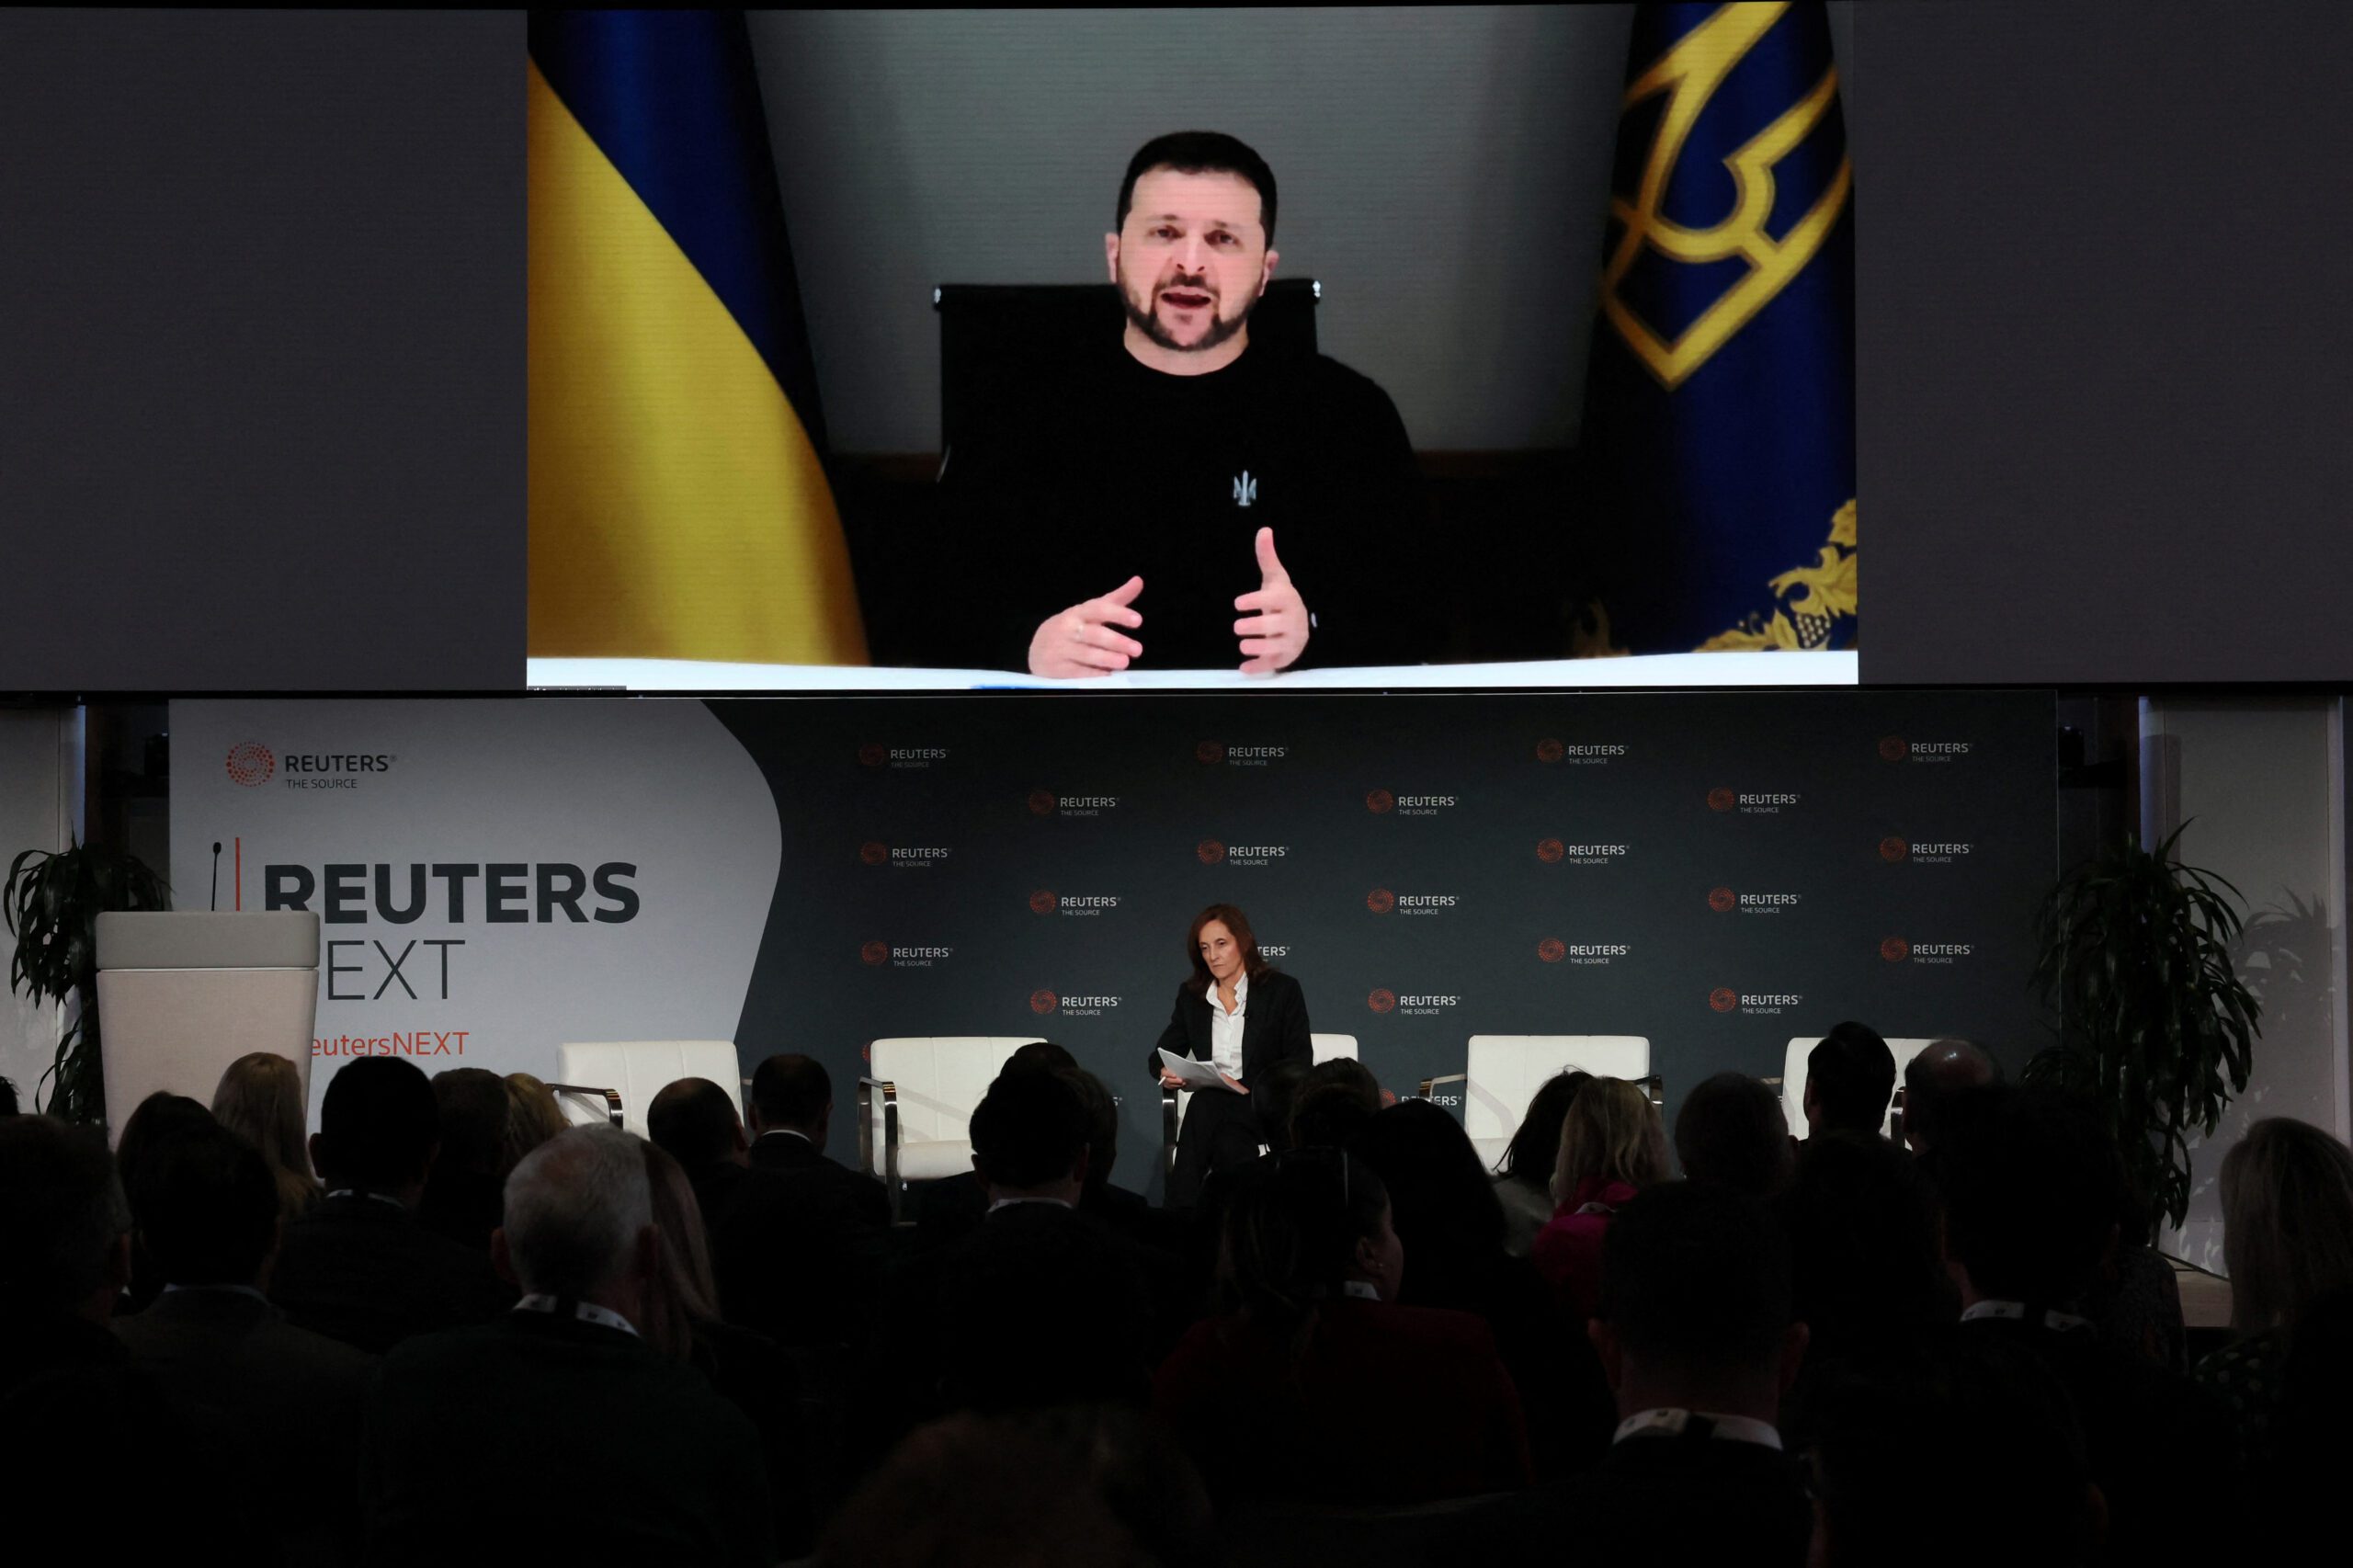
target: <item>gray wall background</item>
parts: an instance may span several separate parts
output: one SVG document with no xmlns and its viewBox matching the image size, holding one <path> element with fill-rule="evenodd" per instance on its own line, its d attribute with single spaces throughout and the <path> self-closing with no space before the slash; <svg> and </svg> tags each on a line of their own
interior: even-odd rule
<svg viewBox="0 0 2353 1568">
<path fill-rule="evenodd" d="M 936 283 L 1101 282 L 1102 245 L 1127 158 L 1152 135 L 1195 126 L 1230 131 L 1266 155 L 1280 184 L 1277 275 L 1323 279 L 1322 347 L 1389 390 L 1418 449 L 1479 449 L 1566 446 L 1576 428 L 1630 6 L 1258 9 L 756 13 L 751 20 L 828 424 L 839 450 L 936 451 L 938 397 Z"/>
</svg>

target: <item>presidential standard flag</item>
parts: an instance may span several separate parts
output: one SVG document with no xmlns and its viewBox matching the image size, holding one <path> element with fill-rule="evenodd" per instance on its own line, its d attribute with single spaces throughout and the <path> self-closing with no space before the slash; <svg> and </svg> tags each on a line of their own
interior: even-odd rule
<svg viewBox="0 0 2353 1568">
<path fill-rule="evenodd" d="M 1579 653 L 1854 648 L 1857 631 L 1854 422 L 1852 178 L 1824 10 L 1814 4 L 1644 4 L 1636 10 L 1621 113 L 1581 444 L 1595 483 L 1584 527 L 1596 537 L 1604 586 L 1579 639 Z"/>
<path fill-rule="evenodd" d="M 540 657 L 614 656 L 847 665 L 866 663 L 864 636 L 842 529 L 821 460 L 824 442 L 809 348 L 746 25 L 740 12 L 533 11 L 529 27 L 529 653 Z"/>
</svg>

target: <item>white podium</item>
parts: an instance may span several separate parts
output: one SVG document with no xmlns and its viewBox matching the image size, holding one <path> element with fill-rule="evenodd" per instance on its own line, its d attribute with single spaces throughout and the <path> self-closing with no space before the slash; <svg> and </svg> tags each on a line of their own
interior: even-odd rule
<svg viewBox="0 0 2353 1568">
<path fill-rule="evenodd" d="M 97 922 L 97 987 L 107 1119 L 116 1135 L 140 1102 L 157 1090 L 187 1095 L 210 1106 L 224 1069 L 249 1051 L 270 1051 L 293 1061 L 308 1096 L 317 990 L 320 920 L 315 913 L 138 912 L 101 914 Z"/>
</svg>

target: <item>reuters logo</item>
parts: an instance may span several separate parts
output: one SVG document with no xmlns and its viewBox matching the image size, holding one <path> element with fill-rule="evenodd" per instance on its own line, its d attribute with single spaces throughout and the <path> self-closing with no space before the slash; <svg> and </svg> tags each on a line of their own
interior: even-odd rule
<svg viewBox="0 0 2353 1568">
<path fill-rule="evenodd" d="M 1053 913 L 1058 907 L 1058 897 L 1052 891 L 1040 890 L 1029 895 L 1028 903 L 1033 913 L 1042 915 Z"/>
<path fill-rule="evenodd" d="M 1222 842 L 1212 839 L 1205 839 L 1197 844 L 1196 854 L 1199 862 L 1205 865 L 1214 865 L 1223 861 L 1227 850 Z"/>
<path fill-rule="evenodd" d="M 1369 910 L 1375 914 L 1386 914 L 1394 909 L 1396 902 L 1395 895 L 1388 889 L 1375 889 L 1368 894 L 1365 902 Z"/>
<path fill-rule="evenodd" d="M 860 947 L 860 957 L 865 965 L 879 966 L 886 962 L 889 956 L 889 945 L 882 941 L 869 941 Z"/>
<path fill-rule="evenodd" d="M 1537 944 L 1537 955 L 1543 963 L 1558 963 L 1564 958 L 1566 950 L 1564 943 L 1555 937 L 1545 937 Z"/>
<path fill-rule="evenodd" d="M 1548 837 L 1539 841 L 1536 849 L 1538 859 L 1546 864 L 1557 863 L 1563 858 L 1564 846 L 1561 838 Z"/>
<path fill-rule="evenodd" d="M 1376 814 L 1390 812 L 1395 807 L 1395 798 L 1392 792 L 1384 789 L 1376 789 L 1368 792 L 1365 799 L 1368 811 Z"/>
<path fill-rule="evenodd" d="M 1902 736 L 1891 735 L 1881 739 L 1878 744 L 1878 753 L 1882 759 L 1891 762 L 1902 761 L 1908 754 L 1908 744 Z"/>
<path fill-rule="evenodd" d="M 881 865 L 888 859 L 889 852 L 884 843 L 870 841 L 862 845 L 859 851 L 859 858 L 862 863 L 871 866 Z"/>
<path fill-rule="evenodd" d="M 255 787 L 265 783 L 275 774 L 276 759 L 269 748 L 258 743 L 247 742 L 233 746 L 226 756 L 226 772 L 232 781 L 241 786 Z"/>
<path fill-rule="evenodd" d="M 1225 753 L 1224 745 L 1215 742 L 1204 741 L 1198 744 L 1195 749 L 1195 756 L 1198 762 L 1204 765 L 1214 765 L 1223 760 Z"/>
<path fill-rule="evenodd" d="M 1731 988 L 1718 987 L 1710 992 L 1708 1002 L 1711 1008 L 1719 1013 L 1728 1013 L 1737 1006 L 1737 993 Z"/>
<path fill-rule="evenodd" d="M 1893 864 L 1904 860 L 1908 854 L 1908 842 L 1899 836 L 1891 835 L 1879 842 L 1878 854 L 1883 861 Z"/>
<path fill-rule="evenodd" d="M 1729 887 L 1716 887 L 1708 893 L 1708 903 L 1711 910 L 1719 913 L 1729 912 L 1734 908 L 1737 901 L 1733 890 Z"/>
<path fill-rule="evenodd" d="M 1556 738 L 1548 737 L 1541 740 L 1536 744 L 1535 755 L 1540 762 L 1549 764 L 1560 761 L 1564 755 L 1564 744 Z"/>
<path fill-rule="evenodd" d="M 1032 1013 L 1042 1016 L 1053 1013 L 1058 1006 L 1058 995 L 1051 990 L 1040 989 L 1033 992 L 1029 998 L 1029 1004 Z"/>
<path fill-rule="evenodd" d="M 858 759 L 862 766 L 880 768 L 888 759 L 888 748 L 881 744 L 867 744 L 859 746 L 858 752 Z"/>
<path fill-rule="evenodd" d="M 1047 790 L 1038 790 L 1030 792 L 1028 798 L 1028 807 L 1032 813 L 1042 816 L 1051 814 L 1055 810 L 1056 797 L 1053 791 Z"/>
<path fill-rule="evenodd" d="M 1909 956 L 1910 945 L 1905 939 L 1898 937 L 1889 937 L 1882 940 L 1879 947 L 1880 956 L 1890 963 L 1904 961 Z"/>
<path fill-rule="evenodd" d="M 1737 793 L 1730 788 L 1717 788 L 1709 791 L 1707 802 L 1711 810 L 1721 812 L 1731 812 L 1737 803 Z"/>
<path fill-rule="evenodd" d="M 1368 1005 L 1370 1010 L 1378 1014 L 1385 1014 L 1393 1010 L 1396 1005 L 1396 997 L 1393 991 L 1384 988 L 1377 988 L 1370 992 L 1368 997 Z"/>
</svg>

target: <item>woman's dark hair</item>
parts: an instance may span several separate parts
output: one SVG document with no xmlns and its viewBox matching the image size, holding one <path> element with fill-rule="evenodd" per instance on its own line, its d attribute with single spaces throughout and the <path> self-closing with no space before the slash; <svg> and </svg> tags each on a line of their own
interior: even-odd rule
<svg viewBox="0 0 2353 1568">
<path fill-rule="evenodd" d="M 1469 1301 L 1467 1275 L 1503 1256 L 1506 1231 L 1505 1210 L 1469 1137 L 1450 1114 L 1427 1100 L 1407 1099 L 1379 1112 L 1350 1143 L 1351 1152 L 1380 1173 L 1392 1197 L 1393 1228 L 1415 1265 L 1407 1281 L 1407 1303 L 1454 1307 Z"/>
<path fill-rule="evenodd" d="M 1496 1169 L 1496 1174 L 1541 1190 L 1549 1190 L 1557 1159 L 1563 1121 L 1575 1095 L 1594 1075 L 1574 1068 L 1555 1075 L 1538 1089 Z"/>
<path fill-rule="evenodd" d="M 135 1187 L 140 1165 L 158 1146 L 181 1131 L 219 1125 L 208 1107 L 191 1097 L 159 1090 L 142 1099 L 124 1123 L 117 1142 L 115 1162 L 127 1193 Z"/>
<path fill-rule="evenodd" d="M 1186 949 L 1192 974 L 1185 983 L 1186 989 L 1197 994 L 1206 994 L 1212 978 L 1199 952 L 1200 935 L 1206 925 L 1213 921 L 1223 924 L 1241 950 L 1245 976 L 1255 981 L 1270 968 L 1260 953 L 1247 918 L 1239 908 L 1229 903 L 1213 903 L 1203 910 L 1191 921 L 1186 939 Z"/>
<path fill-rule="evenodd" d="M 1219 1287 L 1223 1304 L 1269 1332 L 1297 1361 L 1312 1339 L 1322 1302 L 1338 1293 L 1361 1242 L 1377 1234 L 1391 1206 L 1387 1188 L 1370 1165 L 1341 1150 L 1318 1148 L 1293 1151 L 1243 1172 L 1226 1211 L 1219 1261 Z"/>
</svg>

